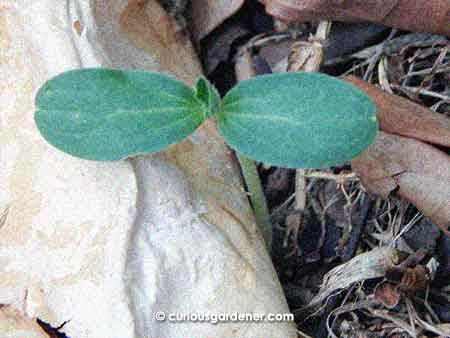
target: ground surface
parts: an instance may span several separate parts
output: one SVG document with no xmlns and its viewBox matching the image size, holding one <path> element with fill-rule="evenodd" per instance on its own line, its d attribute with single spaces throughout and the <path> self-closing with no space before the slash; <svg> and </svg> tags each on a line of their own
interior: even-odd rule
<svg viewBox="0 0 450 338">
<path fill-rule="evenodd" d="M 295 313 L 300 337 L 436 337 L 450 331 L 450 240 L 434 223 L 394 190 L 387 199 L 367 192 L 349 164 L 320 171 L 310 170 L 303 172 L 306 178 L 299 177 L 303 187 L 297 188 L 295 183 L 300 174 L 293 170 L 260 165 L 259 169 L 274 225 L 273 260 L 291 309 Z M 422 33 L 413 33 L 371 24 L 353 24 L 333 23 L 324 44 L 321 71 L 336 76 L 352 74 L 387 91 L 417 103 L 450 118 L 450 42 L 446 37 Z M 251 65 L 257 74 L 280 70 L 291 52 L 293 41 L 307 41 L 315 33 L 317 25 L 305 23 L 287 26 L 275 21 L 265 13 L 264 5 L 249 0 L 240 10 L 201 41 L 200 47 L 204 68 L 209 78 L 223 94 L 236 83 L 235 64 L 236 56 L 246 49 L 251 51 Z M 325 274 L 340 266 L 345 272 L 336 280 L 342 287 L 311 306 L 317 296 Z M 383 256 L 381 265 L 386 265 L 376 277 L 369 277 L 372 269 L 377 269 L 375 247 L 396 248 L 395 253 Z M 359 271 L 351 268 L 359 265 L 354 258 L 364 254 L 369 255 Z M 449 153 L 449 147 L 435 146 L 444 153 Z M 428 193 L 432 194 L 437 187 L 430 184 Z M 422 153 L 413 154 L 408 155 L 420 158 Z M 354 283 L 346 284 L 352 275 Z M 449 201 L 449 196 L 440 196 L 445 200 Z"/>
</svg>

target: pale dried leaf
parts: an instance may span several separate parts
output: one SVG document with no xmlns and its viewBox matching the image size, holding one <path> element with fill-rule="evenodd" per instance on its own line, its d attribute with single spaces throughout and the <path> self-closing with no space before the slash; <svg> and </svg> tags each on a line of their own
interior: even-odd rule
<svg viewBox="0 0 450 338">
<path fill-rule="evenodd" d="M 174 325 L 167 321 L 156 323 L 154 316 L 156 310 L 187 313 L 192 309 L 203 312 L 247 311 L 249 307 L 258 312 L 287 312 L 288 308 L 271 262 L 254 221 L 247 198 L 241 186 L 238 169 L 212 122 L 206 123 L 192 137 L 160 154 L 114 163 L 101 163 L 80 160 L 61 153 L 44 143 L 33 122 L 34 96 L 39 86 L 50 77 L 68 69 L 87 67 L 139 68 L 154 71 L 167 70 L 191 84 L 200 73 L 198 63 L 180 43 L 180 36 L 171 36 L 167 15 L 152 1 L 87 1 L 83 0 L 63 1 L 44 0 L 31 2 L 8 0 L 0 4 L 0 76 L 2 87 L 0 119 L 7 124 L 0 134 L 0 177 L 0 213 L 9 205 L 8 217 L 0 232 L 0 303 L 13 304 L 29 317 L 42 318 L 53 324 L 71 320 L 64 330 L 72 338 L 186 337 L 268 336 L 296 337 L 294 323 L 258 323 L 211 325 L 187 322 Z M 0 318 L 0 338 L 45 338 L 30 330 L 18 331 Z M 119 17 L 127 6 L 121 22 L 123 29 L 118 28 Z"/>
<path fill-rule="evenodd" d="M 397 259 L 396 250 L 391 247 L 378 247 L 368 252 L 358 255 L 346 263 L 342 264 L 331 270 L 324 276 L 324 280 L 318 293 L 309 304 L 311 306 L 319 305 L 321 303 L 327 298 L 337 292 L 350 286 L 355 283 L 370 279 L 384 276 L 386 272 L 394 266 Z"/>
</svg>

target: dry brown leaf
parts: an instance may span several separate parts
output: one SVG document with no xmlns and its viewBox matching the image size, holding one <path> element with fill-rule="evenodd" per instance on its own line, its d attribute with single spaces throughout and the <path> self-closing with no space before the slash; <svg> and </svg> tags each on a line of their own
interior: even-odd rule
<svg viewBox="0 0 450 338">
<path fill-rule="evenodd" d="M 368 83 L 354 76 L 347 76 L 344 79 L 357 86 L 372 98 L 377 108 L 377 116 L 380 122 L 380 126 L 381 130 L 390 133 L 417 139 L 432 143 L 450 147 L 450 119 L 444 115 L 435 112 L 409 100 L 383 91 L 375 86 Z"/>
<path fill-rule="evenodd" d="M 450 157 L 442 151 L 420 141 L 383 132 L 380 132 L 371 146 L 360 156 L 352 161 L 352 167 L 360 178 L 366 189 L 385 198 L 396 189 L 399 196 L 414 204 L 424 215 L 428 217 L 443 231 L 450 235 L 447 229 L 450 223 Z"/>
<path fill-rule="evenodd" d="M 297 0 L 265 0 L 267 12 L 275 16 L 290 19 L 285 13 L 293 15 L 292 19 L 304 21 L 313 21 L 335 18 L 339 21 L 344 19 L 362 21 L 370 18 L 373 20 L 381 20 L 388 15 L 397 4 L 398 0 L 393 1 L 379 0 L 356 0 L 344 2 L 340 0 L 305 0 L 301 1 Z M 307 18 L 306 20 L 302 19 Z"/>
<path fill-rule="evenodd" d="M 175 19 L 166 12 L 156 1 L 136 0 L 132 0 L 124 10 L 120 18 L 120 25 L 123 32 L 139 47 L 146 51 L 156 59 L 160 68 L 159 70 L 174 73 L 182 80 L 189 83 L 201 72 L 201 67 L 199 62 L 197 62 L 197 55 L 191 43 L 189 36 L 182 31 L 178 31 L 178 25 Z"/>
<path fill-rule="evenodd" d="M 329 20 L 349 22 L 353 22 L 368 21 L 407 30 L 416 31 L 423 31 L 450 36 L 450 26 L 449 22 L 450 12 L 450 2 L 447 0 L 419 0 L 415 1 L 405 0 L 350 0 L 348 1 L 336 0 L 259 0 L 266 4 L 266 11 L 270 14 L 283 20 L 292 21 L 312 21 Z"/>
<path fill-rule="evenodd" d="M 197 44 L 203 38 L 211 32 L 229 17 L 233 15 L 236 11 L 240 9 L 244 2 L 244 0 L 233 0 L 229 1 L 223 0 L 196 0 L 191 3 L 189 14 L 193 36 Z"/>
</svg>

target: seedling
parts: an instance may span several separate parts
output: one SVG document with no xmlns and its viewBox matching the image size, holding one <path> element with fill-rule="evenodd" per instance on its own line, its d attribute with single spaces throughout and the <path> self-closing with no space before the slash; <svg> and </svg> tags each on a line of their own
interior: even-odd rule
<svg viewBox="0 0 450 338">
<path fill-rule="evenodd" d="M 220 132 L 228 144 L 241 155 L 241 161 L 247 161 L 246 157 L 271 165 L 294 168 L 317 168 L 338 165 L 356 157 L 372 143 L 378 129 L 374 105 L 366 95 L 354 86 L 341 80 L 320 73 L 292 73 L 263 75 L 241 82 L 227 93 L 221 101 L 215 88 L 204 78 L 199 79 L 193 89 L 173 77 L 159 73 L 96 68 L 69 71 L 55 77 L 44 84 L 37 94 L 35 121 L 42 135 L 50 144 L 67 153 L 85 159 L 101 161 L 114 161 L 142 154 L 158 152 L 190 135 L 207 119 L 216 118 Z M 253 170 L 253 179 L 257 171 L 244 162 L 244 170 Z"/>
</svg>

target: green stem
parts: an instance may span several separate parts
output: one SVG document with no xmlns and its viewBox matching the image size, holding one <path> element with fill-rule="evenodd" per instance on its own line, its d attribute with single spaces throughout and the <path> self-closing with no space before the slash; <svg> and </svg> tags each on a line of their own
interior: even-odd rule
<svg viewBox="0 0 450 338">
<path fill-rule="evenodd" d="M 266 201 L 257 169 L 255 162 L 242 154 L 237 153 L 237 155 L 242 171 L 246 185 L 250 195 L 250 199 L 255 215 L 256 221 L 262 233 L 269 252 L 271 251 L 272 239 L 272 226 Z"/>
</svg>

